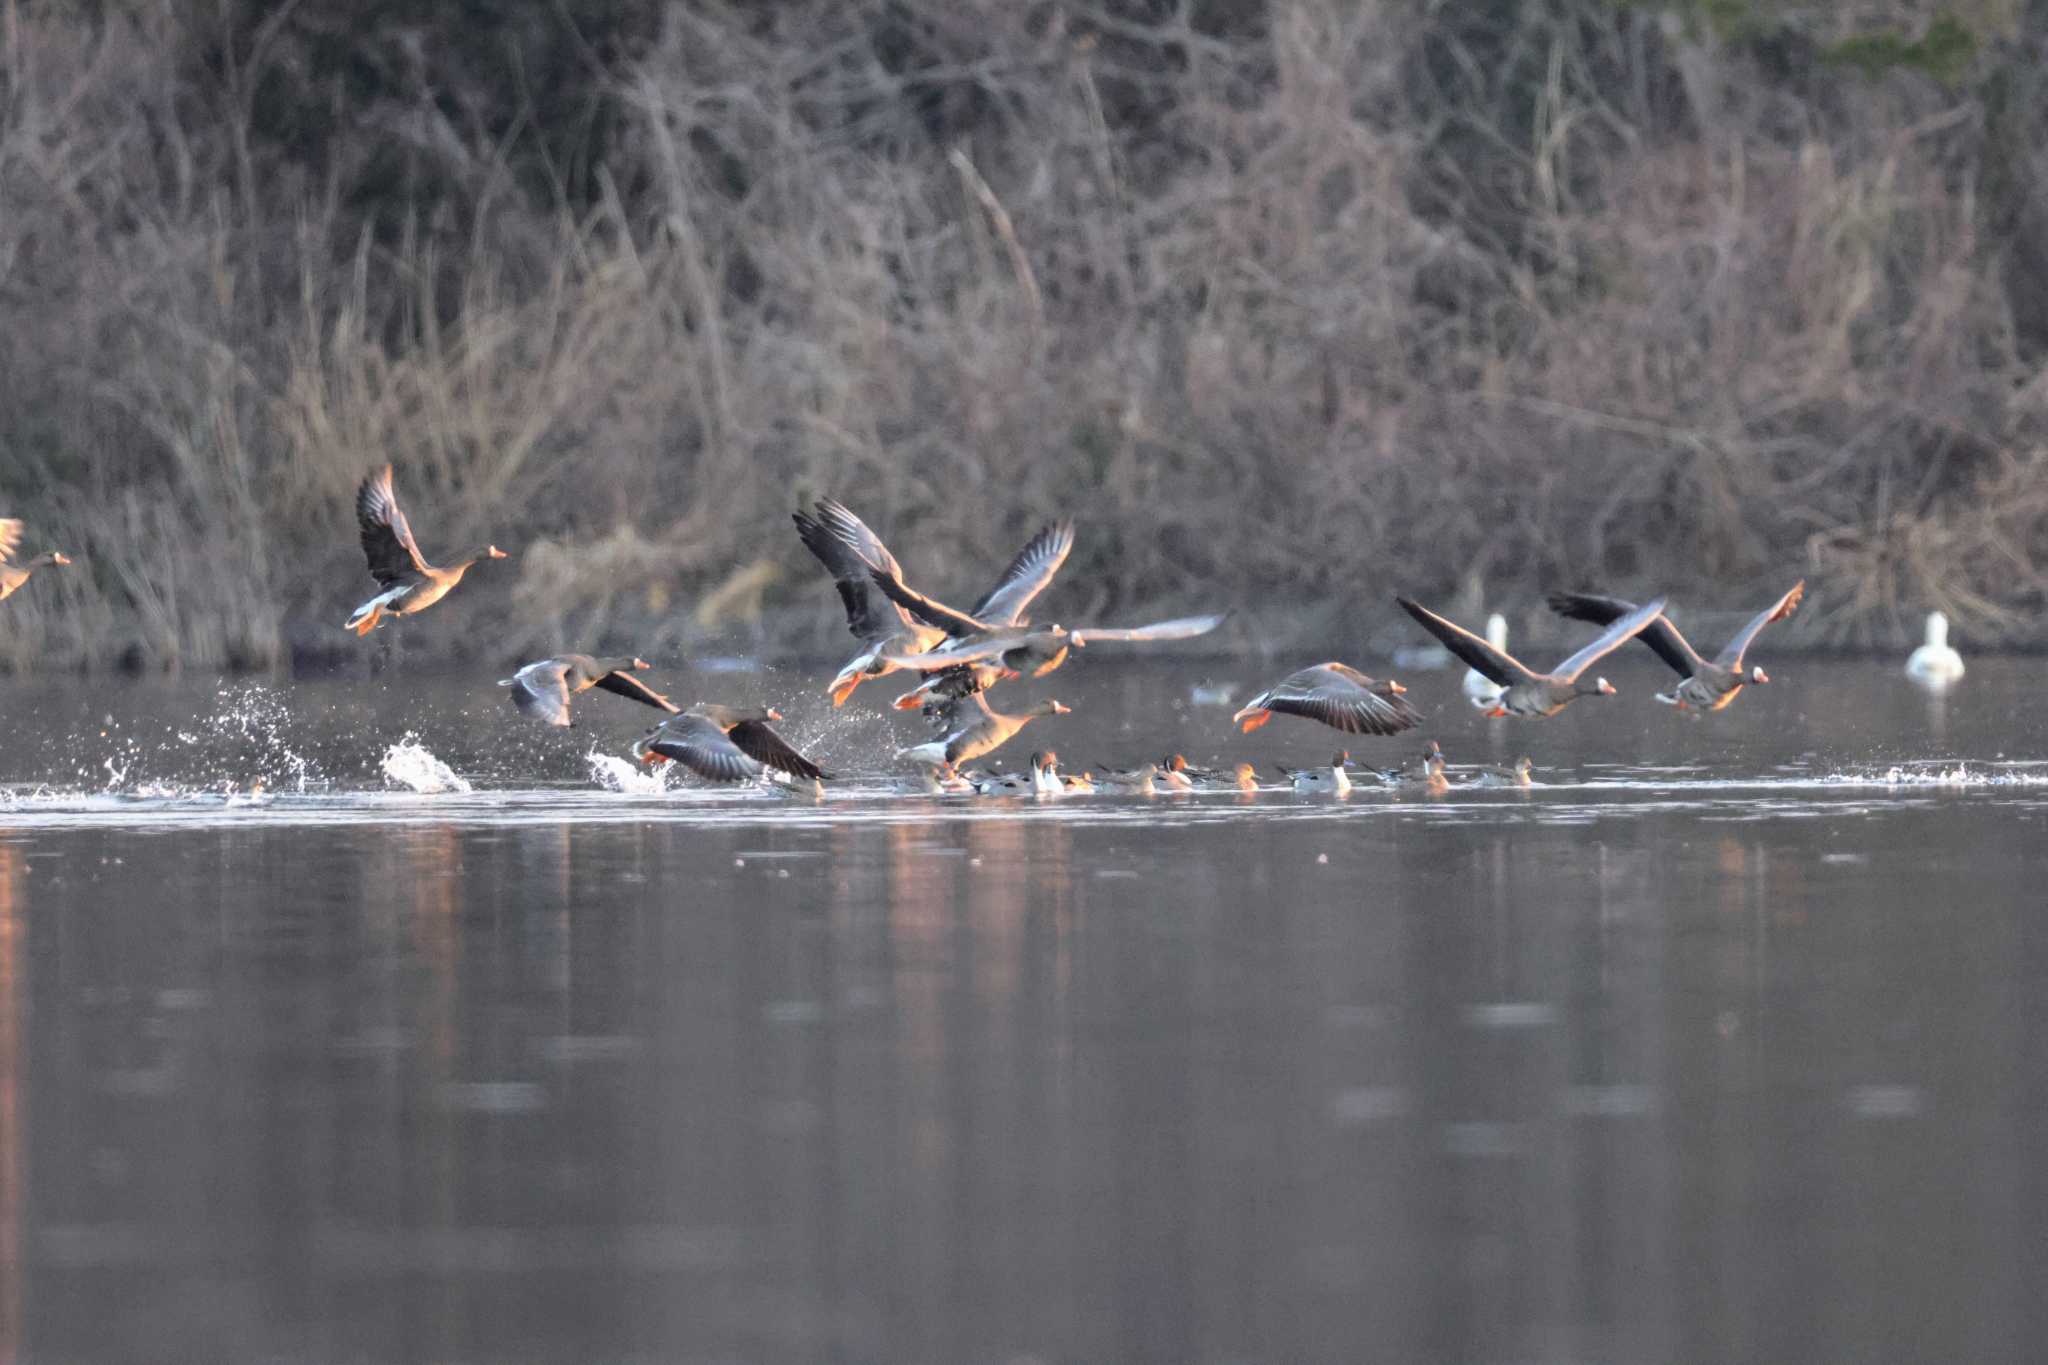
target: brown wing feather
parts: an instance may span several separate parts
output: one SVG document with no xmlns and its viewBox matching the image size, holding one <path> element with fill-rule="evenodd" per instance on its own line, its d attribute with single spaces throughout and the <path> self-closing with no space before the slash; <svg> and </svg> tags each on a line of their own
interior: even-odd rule
<svg viewBox="0 0 2048 1365">
<path fill-rule="evenodd" d="M 870 645 L 895 633 L 910 620 L 903 608 L 885 599 L 868 578 L 872 567 L 900 576 L 900 567 L 892 554 L 865 524 L 843 505 L 828 499 L 817 503 L 815 516 L 800 511 L 791 514 L 804 543 L 833 576 L 846 613 L 849 627 L 855 637 Z"/>
<path fill-rule="evenodd" d="M 421 555 L 407 521 L 395 497 L 392 485 L 392 466 L 388 465 L 364 479 L 357 492 L 356 509 L 362 546 L 372 575 L 386 589 L 426 575 L 428 566 Z"/>
<path fill-rule="evenodd" d="M 1788 617 L 1795 611 L 1803 597 L 1805 584 L 1803 578 L 1776 603 L 1755 617 L 1728 642 L 1716 659 L 1717 664 L 1730 669 L 1739 668 L 1747 649 L 1764 627 Z"/>
<path fill-rule="evenodd" d="M 24 524 L 20 519 L 0 519 L 0 564 L 4 564 L 13 556 L 19 545 L 23 532 Z"/>
<path fill-rule="evenodd" d="M 1637 639 L 1655 652 L 1683 678 L 1697 675 L 1703 660 L 1668 617 L 1659 616 L 1638 635 Z M 1552 611 L 1564 617 L 1606 626 L 1636 610 L 1637 604 L 1621 599 L 1593 594 L 1552 593 L 1545 600 Z"/>
<path fill-rule="evenodd" d="M 562 660 L 550 660 L 520 669 L 509 682 L 511 701 L 521 713 L 552 726 L 565 727 L 570 725 L 570 697 L 566 679 L 566 667 Z"/>
<path fill-rule="evenodd" d="M 1024 610 L 1044 589 L 1070 554 L 1074 539 L 1074 529 L 1071 522 L 1065 520 L 1040 530 L 1019 552 L 999 578 L 997 583 L 968 614 L 977 620 L 1006 625 L 1022 624 Z"/>
<path fill-rule="evenodd" d="M 741 781 L 758 777 L 762 765 L 745 752 L 713 722 L 698 716 L 683 715 L 664 723 L 643 743 L 648 750 L 679 763 L 701 776 L 716 781 Z"/>
<path fill-rule="evenodd" d="M 1421 714 L 1401 695 L 1374 690 L 1382 686 L 1343 665 L 1331 663 L 1300 671 L 1270 690 L 1256 703 L 1265 709 L 1315 720 L 1345 733 L 1385 736 L 1406 731 L 1420 722 Z M 1363 685 L 1353 679 L 1364 679 Z"/>
<path fill-rule="evenodd" d="M 1535 675 L 1511 656 L 1494 649 L 1488 642 L 1409 599 L 1396 597 L 1398 605 L 1434 635 L 1456 656 L 1487 678 L 1504 687 L 1532 679 Z"/>
<path fill-rule="evenodd" d="M 671 703 L 666 697 L 656 692 L 630 674 L 613 671 L 593 679 L 592 686 L 672 713 L 679 712 L 680 708 Z"/>
<path fill-rule="evenodd" d="M 870 575 L 874 584 L 883 594 L 917 618 L 955 638 L 982 633 L 992 626 L 976 616 L 965 615 L 910 588 L 896 575 L 875 567 Z"/>
<path fill-rule="evenodd" d="M 764 721 L 744 721 L 734 726 L 729 733 L 730 741 L 753 760 L 796 777 L 811 779 L 826 778 L 828 774 L 793 748 Z"/>
</svg>

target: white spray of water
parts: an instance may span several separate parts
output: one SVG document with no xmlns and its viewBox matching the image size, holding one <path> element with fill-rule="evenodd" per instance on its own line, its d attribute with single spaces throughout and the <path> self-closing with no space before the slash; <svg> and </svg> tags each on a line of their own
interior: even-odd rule
<svg viewBox="0 0 2048 1365">
<path fill-rule="evenodd" d="M 409 732 L 400 741 L 389 746 L 382 759 L 382 771 L 387 781 L 422 794 L 454 792 L 467 794 L 473 790 L 471 784 L 433 754 Z"/>
<path fill-rule="evenodd" d="M 286 737 L 294 719 L 287 703 L 279 693 L 259 683 L 224 686 L 217 694 L 220 706 L 201 723 L 200 743 L 226 748 L 231 763 L 245 772 L 220 774 L 228 780 L 250 779 L 259 784 L 273 783 L 291 786 L 302 793 L 318 775 L 312 762 L 293 747 Z M 187 735 L 180 734 L 178 739 L 190 743 Z"/>
<path fill-rule="evenodd" d="M 630 795 L 658 795 L 667 792 L 668 764 L 657 764 L 645 769 L 627 759 L 593 750 L 585 755 L 593 780 L 604 789 Z"/>
</svg>

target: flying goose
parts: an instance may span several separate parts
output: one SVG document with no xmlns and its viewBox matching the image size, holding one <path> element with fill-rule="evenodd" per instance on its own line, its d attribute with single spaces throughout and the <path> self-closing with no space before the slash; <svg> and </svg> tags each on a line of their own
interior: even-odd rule
<svg viewBox="0 0 2048 1365">
<path fill-rule="evenodd" d="M 1075 531 L 1070 521 L 1062 521 L 1042 528 L 1015 556 L 992 589 L 967 612 L 961 612 L 908 587 L 899 572 L 879 563 L 871 566 L 872 584 L 910 615 L 938 632 L 928 644 L 907 654 L 924 654 L 941 641 L 974 636 L 990 630 L 1025 627 L 1027 607 L 1045 588 L 1071 553 Z M 951 704 L 986 689 L 1012 671 L 1005 664 L 985 658 L 968 663 L 953 657 L 929 668 L 915 664 L 897 666 L 920 668 L 928 674 L 918 688 L 895 699 L 895 709 L 923 708 L 950 723 Z M 1066 657 L 1062 647 L 1055 655 L 1019 660 L 1036 675 L 1052 672 Z"/>
<path fill-rule="evenodd" d="M 1792 615 L 1804 595 L 1803 579 L 1772 605 L 1752 618 L 1710 662 L 1699 655 L 1666 615 L 1655 618 L 1636 637 L 1678 672 L 1681 680 L 1669 692 L 1656 694 L 1658 701 L 1681 708 L 1714 712 L 1728 705 L 1746 685 L 1769 683 L 1769 677 L 1760 666 L 1744 669 L 1744 653 L 1764 627 Z M 1548 596 L 1548 606 L 1559 615 L 1604 626 L 1636 610 L 1636 605 L 1616 598 L 1595 595 L 1558 593 Z"/>
<path fill-rule="evenodd" d="M 511 689 L 510 700 L 520 712 L 550 726 L 570 727 L 570 697 L 593 688 L 605 690 L 675 714 L 681 709 L 630 675 L 651 665 L 635 657 L 599 660 L 587 655 L 572 653 L 528 663 L 497 685 Z"/>
<path fill-rule="evenodd" d="M 1966 670 L 1959 653 L 1948 644 L 1948 620 L 1942 611 L 1933 611 L 1926 618 L 1926 641 L 1913 651 L 1906 664 L 1906 673 L 1915 681 L 1932 690 L 1940 690 L 1960 679 Z M 4 580 L 0 580 L 0 587 L 4 587 Z"/>
<path fill-rule="evenodd" d="M 1281 766 L 1279 770 L 1284 777 L 1290 780 L 1294 790 L 1303 793 L 1348 793 L 1353 785 L 1346 770 L 1351 758 L 1347 752 L 1340 751 L 1334 755 L 1329 766 L 1303 769 L 1291 769 Z"/>
<path fill-rule="evenodd" d="M 459 583 L 468 569 L 479 560 L 507 558 L 506 553 L 491 544 L 463 557 L 445 570 L 426 563 L 392 489 L 392 466 L 388 464 L 364 479 L 357 490 L 356 509 L 361 541 L 370 572 L 384 590 L 358 608 L 344 626 L 362 637 L 378 626 L 384 617 L 415 614 L 439 601 Z"/>
<path fill-rule="evenodd" d="M 863 650 L 839 670 L 828 689 L 835 706 L 842 705 L 863 681 L 895 671 L 886 655 L 928 649 L 944 638 L 942 630 L 914 621 L 907 611 L 884 598 L 870 579 L 870 565 L 881 566 L 900 576 L 900 565 L 888 548 L 860 518 L 834 499 L 820 499 L 812 513 L 800 511 L 791 514 L 804 544 L 832 575 L 845 610 L 850 631 L 863 644 Z"/>
<path fill-rule="evenodd" d="M 1398 604 L 1468 665 L 1502 685 L 1503 690 L 1487 716 L 1547 717 L 1557 714 L 1579 696 L 1612 695 L 1615 689 L 1602 677 L 1587 683 L 1579 681 L 1588 668 L 1645 628 L 1662 612 L 1665 600 L 1662 596 L 1614 621 L 1604 633 L 1559 664 L 1551 673 L 1540 675 L 1470 632 L 1406 598 L 1397 597 Z"/>
<path fill-rule="evenodd" d="M 19 545 L 25 525 L 20 519 L 0 519 L 0 600 L 4 600 L 26 583 L 36 569 L 46 566 L 68 566 L 72 560 L 64 554 L 52 551 L 43 553 L 18 564 L 10 562 Z"/>
<path fill-rule="evenodd" d="M 1481 711 L 1492 711 L 1502 689 L 1500 685 L 1477 670 L 1469 668 L 1462 681 L 1462 690 L 1470 702 Z M 1497 612 L 1488 615 L 1485 637 L 1490 647 L 1497 651 L 1505 651 L 1507 640 L 1507 621 L 1503 615 Z"/>
<path fill-rule="evenodd" d="M 831 776 L 789 745 L 767 722 L 783 719 L 773 708 L 737 708 L 709 703 L 699 703 L 659 724 L 631 746 L 633 758 L 646 765 L 670 760 L 709 780 L 728 782 L 744 781 L 760 776 L 765 767 L 812 782 Z"/>
<path fill-rule="evenodd" d="M 1404 698 L 1405 688 L 1391 679 L 1382 683 L 1340 662 L 1333 661 L 1300 670 L 1255 697 L 1232 716 L 1246 734 L 1265 724 L 1275 712 L 1312 719 L 1345 733 L 1385 736 L 1400 733 L 1418 724 L 1422 716 Z"/>
<path fill-rule="evenodd" d="M 1069 649 L 1098 641 L 1154 641 L 1192 638 L 1212 631 L 1228 617 L 1226 612 L 1167 620 L 1133 628 L 1064 627 L 1056 624 L 1040 627 L 1018 626 L 986 627 L 925 652 L 909 656 L 891 656 L 891 663 L 931 671 L 1000 657 L 1005 671 L 1039 677 L 1057 669 L 1067 659 Z M 958 623 L 964 627 L 975 623 L 959 616 Z"/>
<path fill-rule="evenodd" d="M 1022 714 L 1009 715 L 993 712 L 979 693 L 973 695 L 974 709 L 967 722 L 943 738 L 901 750 L 896 755 L 928 766 L 950 770 L 959 764 L 988 754 L 1006 742 L 1033 719 L 1043 716 L 1069 713 L 1071 709 L 1054 700 L 1043 701 Z"/>
</svg>

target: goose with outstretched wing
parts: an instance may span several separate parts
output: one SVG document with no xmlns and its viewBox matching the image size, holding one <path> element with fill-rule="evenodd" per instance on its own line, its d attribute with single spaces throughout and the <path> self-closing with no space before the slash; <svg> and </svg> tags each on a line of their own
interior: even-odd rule
<svg viewBox="0 0 2048 1365">
<path fill-rule="evenodd" d="M 946 637 L 940 628 L 919 622 L 879 591 L 869 575 L 873 566 L 900 578 L 900 564 L 884 543 L 858 516 L 836 500 L 820 499 L 811 512 L 799 511 L 791 514 L 803 543 L 831 574 L 843 603 L 850 631 L 863 645 L 862 651 L 838 671 L 828 688 L 835 706 L 842 705 L 862 682 L 896 670 L 886 657 L 892 653 L 911 653 L 932 647 Z"/>
<path fill-rule="evenodd" d="M 35 570 L 48 566 L 69 566 L 72 561 L 67 555 L 53 551 L 45 552 L 25 561 L 12 562 L 23 535 L 24 524 L 20 519 L 0 519 L 0 600 L 3 600 L 26 584 Z"/>
<path fill-rule="evenodd" d="M 1267 723 L 1276 712 L 1312 720 L 1346 733 L 1389 737 L 1419 724 L 1422 715 L 1405 698 L 1406 689 L 1395 680 L 1377 680 L 1340 662 L 1332 661 L 1300 670 L 1254 697 L 1231 718 L 1247 734 Z"/>
<path fill-rule="evenodd" d="M 1805 585 L 1802 579 L 1769 607 L 1752 617 L 1711 661 L 1701 656 L 1665 615 L 1657 616 L 1636 637 L 1674 669 L 1681 679 L 1669 692 L 1656 694 L 1658 701 L 1680 708 L 1715 712 L 1731 703 L 1745 686 L 1771 682 L 1762 666 L 1745 667 L 1744 660 L 1749 647 L 1764 628 L 1793 614 L 1802 599 Z M 1551 610 L 1567 618 L 1606 626 L 1639 609 L 1635 604 L 1616 598 L 1592 594 L 1556 593 L 1546 598 Z"/>
<path fill-rule="evenodd" d="M 500 680 L 498 685 L 510 689 L 510 701 L 523 714 L 553 727 L 571 726 L 570 697 L 591 689 L 605 690 L 674 714 L 681 709 L 631 675 L 651 665 L 636 657 L 600 660 L 584 654 L 566 654 L 523 665 L 512 677 Z"/>
<path fill-rule="evenodd" d="M 457 586 L 471 566 L 484 559 L 506 559 L 506 553 L 489 543 L 443 569 L 429 564 L 421 553 L 407 519 L 394 494 L 392 466 L 388 464 L 363 480 L 356 495 L 356 512 L 361 542 L 370 573 L 383 590 L 357 609 L 344 626 L 361 637 L 378 627 L 386 617 L 412 615 L 438 602 Z"/>
<path fill-rule="evenodd" d="M 1547 673 L 1538 673 L 1471 632 L 1408 599 L 1396 597 L 1399 605 L 1468 665 L 1503 687 L 1488 716 L 1552 717 L 1580 696 L 1611 695 L 1616 691 L 1604 677 L 1581 681 L 1589 667 L 1646 628 L 1662 612 L 1665 600 L 1660 597 L 1611 623 L 1605 632 Z"/>
<path fill-rule="evenodd" d="M 783 718 L 774 708 L 739 708 L 710 703 L 699 703 L 656 726 L 633 745 L 632 754 L 643 765 L 674 761 L 697 775 L 713 781 L 740 782 L 757 778 L 768 768 L 797 779 L 815 782 L 832 776 L 795 749 L 768 724 Z"/>
</svg>

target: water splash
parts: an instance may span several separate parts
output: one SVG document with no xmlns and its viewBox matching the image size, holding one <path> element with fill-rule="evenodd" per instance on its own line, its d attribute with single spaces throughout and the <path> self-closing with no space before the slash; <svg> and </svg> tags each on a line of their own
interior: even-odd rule
<svg viewBox="0 0 2048 1365">
<path fill-rule="evenodd" d="M 179 727 L 166 726 L 157 737 L 133 731 L 112 714 L 105 716 L 93 736 L 79 740 L 78 778 L 106 794 L 155 798 L 250 786 L 282 787 L 303 793 L 322 780 L 314 763 L 302 753 L 290 733 L 298 724 L 283 696 L 263 684 L 241 683 L 221 687 L 215 694 L 216 704 L 208 714 Z"/>
<path fill-rule="evenodd" d="M 667 792 L 668 764 L 653 765 L 645 770 L 627 759 L 593 750 L 585 755 L 593 781 L 605 790 L 632 795 L 658 795 Z"/>
<path fill-rule="evenodd" d="M 287 785 L 302 794 L 318 776 L 314 763 L 295 748 L 287 736 L 295 721 L 285 698 L 265 685 L 249 683 L 223 687 L 217 694 L 220 704 L 201 724 L 202 735 L 213 746 L 225 748 L 241 774 L 225 772 L 215 774 L 231 782 L 247 781 L 259 787 L 267 785 Z"/>
<path fill-rule="evenodd" d="M 381 769 L 386 781 L 422 794 L 448 793 L 470 793 L 473 789 L 470 783 L 432 753 L 410 732 L 399 741 L 389 746 L 382 757 Z"/>
<path fill-rule="evenodd" d="M 1872 771 L 1830 774 L 1823 780 L 1834 785 L 1893 787 L 2036 787 L 2048 785 L 2048 772 L 2043 772 L 2038 765 L 1996 765 L 1990 770 L 1972 769 L 1966 761 L 1949 766 L 1933 763 L 1911 765 L 1894 765 L 1881 772 Z"/>
</svg>

